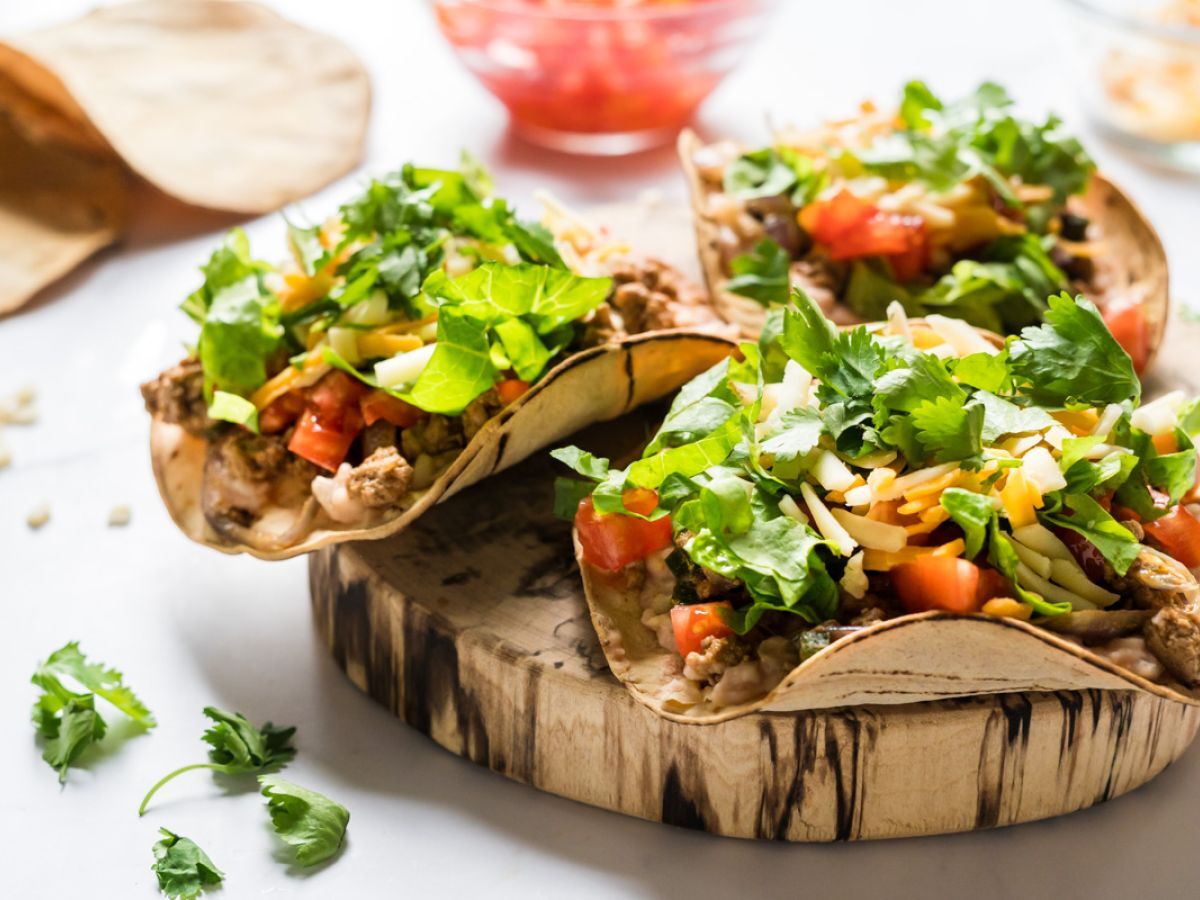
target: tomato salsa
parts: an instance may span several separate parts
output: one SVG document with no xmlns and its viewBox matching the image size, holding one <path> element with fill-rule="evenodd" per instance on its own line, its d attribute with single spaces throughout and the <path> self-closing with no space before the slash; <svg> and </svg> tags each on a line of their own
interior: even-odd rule
<svg viewBox="0 0 1200 900">
<path fill-rule="evenodd" d="M 766 3 L 719 0 L 642 0 L 630 3 L 613 0 L 508 0 L 504 2 L 441 0 L 435 5 L 439 26 L 470 69 L 509 110 L 518 126 L 537 131 L 591 135 L 672 132 L 682 126 L 737 60 L 737 46 L 750 34 L 745 21 L 759 14 Z"/>
</svg>

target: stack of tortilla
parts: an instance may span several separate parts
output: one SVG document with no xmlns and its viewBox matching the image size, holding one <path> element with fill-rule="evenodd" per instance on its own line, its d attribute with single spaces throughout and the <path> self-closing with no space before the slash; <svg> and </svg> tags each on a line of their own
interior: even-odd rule
<svg viewBox="0 0 1200 900">
<path fill-rule="evenodd" d="M 138 179 L 185 204 L 243 214 L 264 213 L 310 193 L 352 169 L 360 160 L 370 105 L 369 79 L 360 61 L 338 40 L 300 27 L 255 4 L 225 0 L 138 0 L 94 11 L 76 20 L 0 43 L 0 315 L 16 309 L 49 284 L 122 235 L 129 211 L 130 195 Z"/>
</svg>

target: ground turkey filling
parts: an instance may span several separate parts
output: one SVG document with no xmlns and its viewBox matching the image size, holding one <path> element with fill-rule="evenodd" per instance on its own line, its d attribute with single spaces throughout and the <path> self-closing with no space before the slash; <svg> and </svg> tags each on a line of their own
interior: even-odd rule
<svg viewBox="0 0 1200 900">
<path fill-rule="evenodd" d="M 798 616 L 768 613 L 749 634 L 703 638 L 700 651 L 679 657 L 671 626 L 670 611 L 675 604 L 729 600 L 736 606 L 749 601 L 742 585 L 694 564 L 681 550 L 690 535 L 682 531 L 672 546 L 626 568 L 627 584 L 642 605 L 642 623 L 653 632 L 660 646 L 670 651 L 666 683 L 660 694 L 666 704 L 687 707 L 706 701 L 721 707 L 755 700 L 770 692 L 799 662 L 836 640 L 872 623 L 904 614 L 891 594 L 886 573 L 872 573 L 870 588 L 861 600 L 842 593 L 837 618 L 810 628 Z M 1200 591 L 1193 576 L 1179 563 L 1147 546 L 1124 577 L 1108 571 L 1105 582 L 1123 595 L 1122 609 L 1068 614 L 1046 624 L 1064 638 L 1151 682 L 1200 683 Z"/>
<path fill-rule="evenodd" d="M 327 517 L 340 524 L 369 524 L 383 511 L 404 508 L 443 471 L 503 405 L 494 388 L 477 397 L 458 418 L 430 414 L 411 427 L 399 429 L 381 420 L 366 428 L 351 449 L 348 461 L 330 474 L 288 451 L 292 427 L 273 434 L 256 435 L 235 425 L 209 419 L 203 389 L 203 373 L 198 359 L 187 359 L 141 387 L 147 409 L 155 418 L 207 441 L 201 499 L 206 518 L 219 532 L 227 525 L 249 527 L 270 507 L 301 508 L 314 496 Z M 716 320 L 703 291 L 660 260 L 631 258 L 616 265 L 613 275 L 613 287 L 605 303 L 584 319 L 571 350 L 579 350 L 647 331 L 711 324 Z"/>
</svg>

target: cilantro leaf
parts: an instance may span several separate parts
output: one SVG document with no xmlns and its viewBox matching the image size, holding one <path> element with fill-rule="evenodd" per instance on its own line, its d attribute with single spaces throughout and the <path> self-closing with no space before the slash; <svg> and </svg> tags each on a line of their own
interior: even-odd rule
<svg viewBox="0 0 1200 900">
<path fill-rule="evenodd" d="M 579 504 L 591 494 L 595 487 L 593 483 L 572 478 L 558 477 L 554 483 L 554 505 L 553 509 L 555 517 L 563 521 L 573 522 L 577 512 Z"/>
<path fill-rule="evenodd" d="M 961 405 L 967 398 L 966 392 L 953 381 L 944 363 L 931 353 L 914 354 L 909 365 L 896 368 L 884 373 L 874 384 L 874 391 L 879 403 L 888 409 L 912 413 L 926 402 L 942 399 Z"/>
<path fill-rule="evenodd" d="M 1018 392 L 1040 406 L 1058 407 L 1075 402 L 1095 406 L 1140 399 L 1141 387 L 1129 357 L 1113 337 L 1093 304 L 1081 296 L 1074 299 L 1065 293 L 1050 298 L 1045 325 L 1023 329 L 1019 338 L 1009 340 L 1010 364 Z"/>
<path fill-rule="evenodd" d="M 788 462 L 807 455 L 818 446 L 821 437 L 825 432 L 825 423 L 815 409 L 808 408 L 791 410 L 781 416 L 777 427 L 762 442 L 760 448 L 761 452 L 771 457 L 774 465 L 783 462 Z"/>
<path fill-rule="evenodd" d="M 756 244 L 751 252 L 737 256 L 730 263 L 732 276 L 723 287 L 729 292 L 753 299 L 764 305 L 787 303 L 789 291 L 789 275 L 791 260 L 788 254 L 780 245 L 770 238 L 764 238 Z"/>
<path fill-rule="evenodd" d="M 985 414 L 983 405 L 979 403 L 970 403 L 964 406 L 947 397 L 942 397 L 932 401 L 926 401 L 917 407 L 911 415 L 918 439 L 933 455 L 938 462 L 978 460 L 982 452 L 982 439 Z"/>
<path fill-rule="evenodd" d="M 165 828 L 160 828 L 159 832 L 164 837 L 153 846 L 155 861 L 152 868 L 157 878 L 160 891 L 173 900 L 195 900 L 207 886 L 219 884 L 223 881 L 224 875 L 201 848 L 190 839 L 174 833 Z"/>
<path fill-rule="evenodd" d="M 952 370 L 955 377 L 961 384 L 994 394 L 1007 393 L 1011 385 L 1008 363 L 1008 355 L 1006 350 L 998 354 L 976 353 L 951 362 Z"/>
<path fill-rule="evenodd" d="M 39 736 L 45 741 L 43 759 L 58 771 L 60 784 L 66 782 L 68 770 L 86 749 L 104 737 L 108 725 L 95 709 L 95 699 L 98 695 L 145 729 L 156 725 L 154 717 L 132 690 L 124 684 L 121 672 L 98 663 L 90 663 L 79 649 L 79 642 L 69 642 L 38 665 L 30 681 L 43 690 L 33 706 L 32 719 Z M 71 679 L 87 690 L 82 692 L 71 690 L 64 683 L 63 678 Z"/>
<path fill-rule="evenodd" d="M 824 182 L 824 175 L 815 168 L 812 159 L 789 147 L 762 149 L 744 153 L 726 168 L 723 179 L 723 192 L 743 200 L 749 200 L 788 195 L 795 206 L 804 206 L 819 191 Z"/>
<path fill-rule="evenodd" d="M 1036 407 L 1022 407 L 985 390 L 979 390 L 972 396 L 984 409 L 983 440 L 989 444 L 1006 435 L 1016 435 L 1043 431 L 1057 424 L 1056 420 L 1043 409 Z"/>
<path fill-rule="evenodd" d="M 813 300 L 801 288 L 793 288 L 792 295 L 793 306 L 784 311 L 784 326 L 780 344 L 789 357 L 814 376 L 823 377 L 828 357 L 836 361 L 833 352 L 838 334 L 834 325 L 827 319 Z"/>
<path fill-rule="evenodd" d="M 291 742 L 296 729 L 292 727 L 278 727 L 267 721 L 261 728 L 255 728 L 241 713 L 231 713 L 212 706 L 204 708 L 203 714 L 215 723 L 204 732 L 202 740 L 210 745 L 209 762 L 189 764 L 170 772 L 153 785 L 143 799 L 138 811 L 139 816 L 143 814 L 153 796 L 168 782 L 188 771 L 204 769 L 231 776 L 274 771 L 284 767 L 294 759 L 296 751 Z"/>
<path fill-rule="evenodd" d="M 323 795 L 270 775 L 261 775 L 258 779 L 264 797 L 268 798 L 268 808 L 274 829 L 284 842 L 294 848 L 296 862 L 305 867 L 315 865 L 332 857 L 341 847 L 350 816 L 346 808 Z"/>
</svg>

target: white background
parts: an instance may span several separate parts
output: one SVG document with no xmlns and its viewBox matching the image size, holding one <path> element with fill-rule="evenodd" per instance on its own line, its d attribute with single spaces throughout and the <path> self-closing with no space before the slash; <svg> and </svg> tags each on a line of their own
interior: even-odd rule
<svg viewBox="0 0 1200 900">
<path fill-rule="evenodd" d="M 222 897 L 547 896 L 774 897 L 1195 897 L 1200 864 L 1195 835 L 1200 792 L 1200 754 L 1191 753 L 1146 788 L 1097 808 L 1058 820 L 981 834 L 844 846 L 753 845 L 640 822 L 543 795 L 450 756 L 356 692 L 319 646 L 310 623 L 304 561 L 270 564 L 222 556 L 190 544 L 174 529 L 158 502 L 150 473 L 138 383 L 177 358 L 191 327 L 175 306 L 197 284 L 196 270 L 227 221 L 174 222 L 149 209 L 129 242 L 76 272 L 28 311 L 0 322 L 0 393 L 31 383 L 38 389 L 42 420 L 33 428 L 7 430 L 16 460 L 0 480 L 0 897 L 153 897 L 150 848 L 160 823 L 196 839 L 228 874 Z M 710 99 L 698 122 L 709 133 L 762 137 L 765 118 L 805 121 L 844 112 L 865 95 L 887 101 L 906 77 L 922 76 L 944 93 L 957 94 L 986 76 L 1004 81 L 1029 108 L 1056 107 L 1078 126 L 1062 25 L 1047 2 L 785 2 L 781 14 L 747 63 Z M 493 166 L 501 191 L 525 205 L 540 184 L 581 205 L 632 196 L 650 187 L 681 198 L 682 183 L 669 150 L 620 161 L 573 160 L 532 150 L 507 134 L 503 112 L 456 64 L 418 0 L 279 2 L 292 17 L 341 36 L 362 55 L 374 77 L 374 118 L 364 171 L 380 171 L 409 159 L 451 165 L 464 145 Z M 208 703 L 298 727 L 299 756 L 286 776 L 341 800 L 353 812 L 347 848 L 334 865 L 298 874 L 272 858 L 273 841 L 257 794 L 226 795 L 205 773 L 191 774 L 167 789 L 144 820 L 133 814 L 143 790 L 167 769 L 203 758 L 201 708 Z M 36 661 L 70 638 L 94 657 L 122 668 L 162 723 L 152 734 L 114 741 L 61 791 L 35 744 L 26 716 L 35 691 L 26 681 Z M 1151 173 L 1094 139 L 1095 156 L 1144 206 L 1168 243 L 1176 298 L 1188 301 L 1200 285 L 1195 229 L 1200 189 L 1182 178 Z M 5 0 L 0 6 L 0 35 L 53 21 L 87 7 L 86 0 Z M 248 224 L 259 251 L 281 248 L 281 222 L 274 216 Z M 351 177 L 304 204 L 322 214 L 354 190 Z M 36 534 L 25 528 L 25 514 L 43 499 L 52 505 L 53 520 Z M 105 528 L 108 510 L 120 502 L 133 506 L 133 523 L 126 529 Z"/>
</svg>

